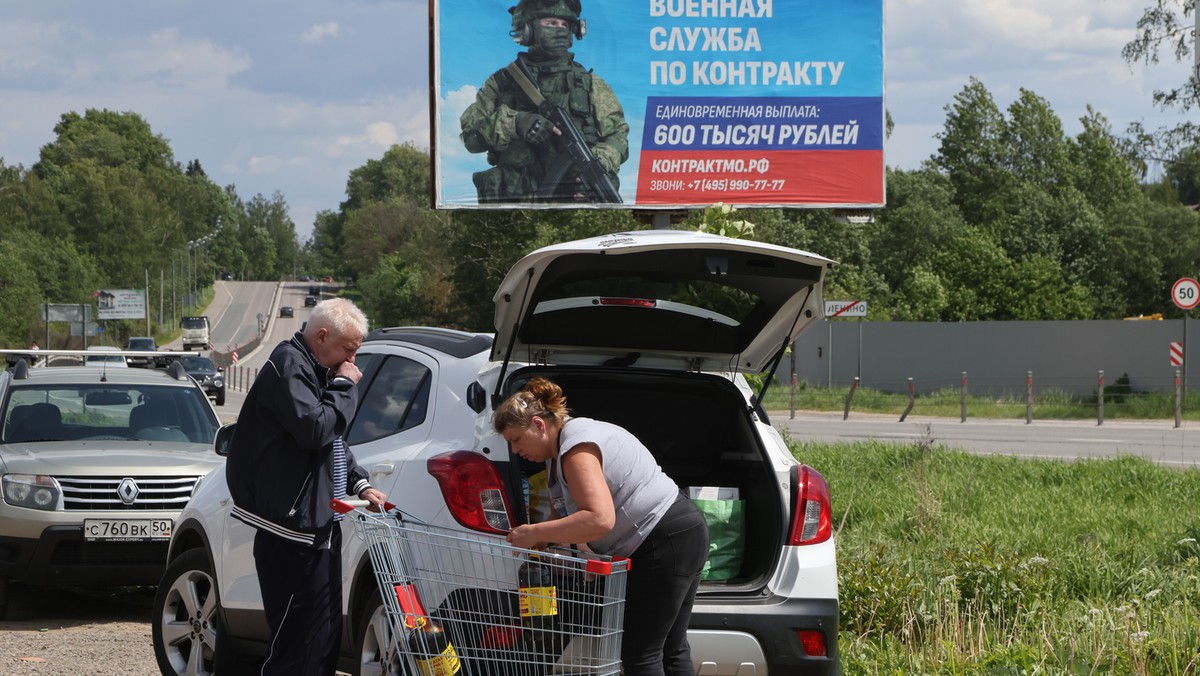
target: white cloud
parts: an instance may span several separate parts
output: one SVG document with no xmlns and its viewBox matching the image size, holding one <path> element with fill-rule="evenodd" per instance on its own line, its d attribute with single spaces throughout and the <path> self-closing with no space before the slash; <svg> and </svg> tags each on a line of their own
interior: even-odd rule
<svg viewBox="0 0 1200 676">
<path fill-rule="evenodd" d="M 315 25 L 311 27 L 300 36 L 301 43 L 308 44 L 319 44 L 323 42 L 328 38 L 335 38 L 340 36 L 340 27 L 338 23 L 333 21 Z"/>
<path fill-rule="evenodd" d="M 147 38 L 136 38 L 119 47 L 105 59 L 106 67 L 103 74 L 112 79 L 130 84 L 177 88 L 193 92 L 227 87 L 230 78 L 252 67 L 250 58 L 240 51 L 224 48 L 209 40 L 182 36 L 178 28 L 166 28 L 154 32 Z"/>
<path fill-rule="evenodd" d="M 274 156 L 256 156 L 248 159 L 246 163 L 246 168 L 250 174 L 267 174 L 276 173 L 284 167 L 303 167 L 307 166 L 311 163 L 307 158 L 301 157 L 282 158 Z"/>
<path fill-rule="evenodd" d="M 376 121 L 367 125 L 364 133 L 356 135 L 344 135 L 337 138 L 337 146 L 344 148 L 370 147 L 381 148 L 388 148 L 400 141 L 395 125 L 389 122 L 382 122 Z"/>
</svg>

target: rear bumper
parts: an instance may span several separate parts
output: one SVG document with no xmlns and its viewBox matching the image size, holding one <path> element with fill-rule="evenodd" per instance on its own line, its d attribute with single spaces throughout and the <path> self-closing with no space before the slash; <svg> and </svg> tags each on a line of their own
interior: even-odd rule
<svg viewBox="0 0 1200 676">
<path fill-rule="evenodd" d="M 167 540 L 146 542 L 88 542 L 83 539 L 82 526 L 56 526 L 47 528 L 39 539 L 16 538 L 0 536 L 0 575 L 32 584 L 83 586 L 127 586 L 156 585 L 160 582 L 165 566 L 168 548 Z"/>
<path fill-rule="evenodd" d="M 837 674 L 841 671 L 838 650 L 838 602 L 831 599 L 790 599 L 772 597 L 747 600 L 730 599 L 726 600 L 697 599 L 689 627 L 689 638 L 693 660 L 699 666 L 696 676 L 732 676 L 742 674 L 799 676 Z M 805 653 L 798 634 L 800 630 L 818 631 L 825 637 L 826 656 L 810 656 Z M 754 664 L 754 670 L 748 670 L 747 664 Z"/>
</svg>

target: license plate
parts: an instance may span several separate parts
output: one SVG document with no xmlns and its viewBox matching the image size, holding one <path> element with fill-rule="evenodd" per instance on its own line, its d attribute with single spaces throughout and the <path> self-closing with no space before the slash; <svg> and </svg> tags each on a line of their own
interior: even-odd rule
<svg viewBox="0 0 1200 676">
<path fill-rule="evenodd" d="M 84 521 L 84 540 L 89 541 L 133 541 L 166 540 L 170 538 L 174 521 L 169 519 L 90 519 Z"/>
</svg>

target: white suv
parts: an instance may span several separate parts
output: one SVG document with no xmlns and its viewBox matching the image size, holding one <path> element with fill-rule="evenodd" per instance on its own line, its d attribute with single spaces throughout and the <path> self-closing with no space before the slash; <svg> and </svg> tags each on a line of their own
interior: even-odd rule
<svg viewBox="0 0 1200 676">
<path fill-rule="evenodd" d="M 573 413 L 622 424 L 641 439 L 681 487 L 737 488 L 744 507 L 744 550 L 728 575 L 701 583 L 688 633 L 699 676 L 838 673 L 838 588 L 828 485 L 817 471 L 797 462 L 754 398 L 742 375 L 772 369 L 798 334 L 821 317 L 823 276 L 830 261 L 809 253 L 765 244 L 684 231 L 641 231 L 554 245 L 531 253 L 514 266 L 496 294 L 496 337 L 441 329 L 401 328 L 372 332 L 356 359 L 363 371 L 359 412 L 346 434 L 360 464 L 371 472 L 371 480 L 412 516 L 431 523 L 496 532 L 527 518 L 522 505 L 527 476 L 541 469 L 517 458 L 489 425 L 493 406 L 535 376 L 549 376 L 563 387 Z M 153 631 L 156 656 L 164 674 L 203 674 L 264 653 L 267 632 L 252 555 L 252 529 L 228 517 L 231 504 L 222 468 L 205 478 L 176 524 L 167 570 L 155 602 Z M 345 550 L 345 629 L 342 668 L 353 673 L 401 673 L 367 556 L 359 539 L 348 534 Z M 487 669 L 464 660 L 464 673 L 487 673 Z M 218 433 L 218 453 L 229 434 Z"/>
</svg>

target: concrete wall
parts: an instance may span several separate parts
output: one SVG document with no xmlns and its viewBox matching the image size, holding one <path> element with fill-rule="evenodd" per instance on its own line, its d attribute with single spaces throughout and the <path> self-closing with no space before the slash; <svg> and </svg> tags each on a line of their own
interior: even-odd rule
<svg viewBox="0 0 1200 676">
<path fill-rule="evenodd" d="M 905 392 L 910 376 L 918 393 L 961 387 L 962 372 L 966 370 L 971 393 L 1024 394 L 1027 371 L 1033 371 L 1035 391 L 1055 388 L 1086 396 L 1095 392 L 1101 369 L 1107 387 L 1127 372 L 1136 391 L 1173 391 L 1176 367 L 1169 362 L 1169 343 L 1184 341 L 1184 320 L 1144 321 L 1031 321 L 941 323 L 875 322 L 836 318 L 816 324 L 794 343 L 795 377 L 812 385 L 847 387 L 856 375 L 861 377 L 860 386 L 881 391 Z M 1200 324 L 1187 322 L 1194 354 L 1200 354 Z M 780 380 L 785 380 L 791 365 L 786 360 L 780 367 Z M 1200 369 L 1194 368 L 1190 386 L 1200 385 Z"/>
</svg>

